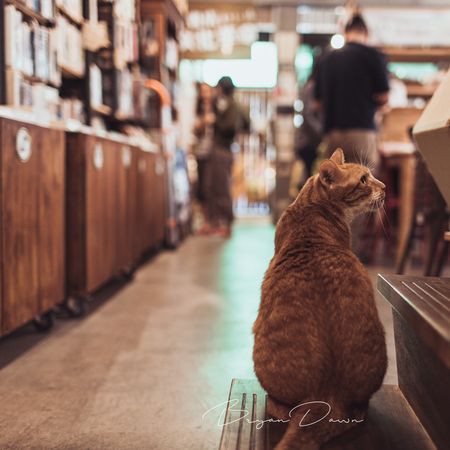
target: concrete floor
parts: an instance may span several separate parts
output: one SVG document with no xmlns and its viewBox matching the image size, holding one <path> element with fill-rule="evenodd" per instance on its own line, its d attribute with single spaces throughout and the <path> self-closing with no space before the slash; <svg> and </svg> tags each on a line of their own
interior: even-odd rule
<svg viewBox="0 0 450 450">
<path fill-rule="evenodd" d="M 58 320 L 54 330 L 47 335 L 37 335 L 28 326 L 0 342 L 0 449 L 115 449 L 149 449 L 186 450 L 217 449 L 221 431 L 217 425 L 219 409 L 202 418 L 205 411 L 226 400 L 231 378 L 253 378 L 251 354 L 252 342 L 251 327 L 258 308 L 260 283 L 273 251 L 273 227 L 267 223 L 247 220 L 238 224 L 232 239 L 227 242 L 215 237 L 191 237 L 177 252 L 164 252 L 139 270 L 134 281 L 126 285 L 110 287 L 101 295 L 111 297 L 106 301 L 96 300 L 95 308 L 82 320 Z M 378 298 L 380 313 L 386 327 L 390 362 L 386 383 L 396 383 L 396 375 L 391 313 L 386 303 Z M 370 271 L 375 280 L 377 269 Z"/>
</svg>

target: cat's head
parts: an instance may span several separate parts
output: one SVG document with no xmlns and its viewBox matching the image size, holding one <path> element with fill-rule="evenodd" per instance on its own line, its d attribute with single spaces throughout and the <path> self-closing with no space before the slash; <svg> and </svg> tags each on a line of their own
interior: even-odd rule
<svg viewBox="0 0 450 450">
<path fill-rule="evenodd" d="M 329 159 L 322 162 L 319 169 L 318 180 L 322 188 L 323 195 L 327 196 L 332 201 L 338 203 L 343 209 L 348 218 L 351 219 L 362 213 L 375 210 L 379 208 L 384 204 L 385 194 L 385 185 L 374 177 L 369 169 L 363 165 L 351 163 L 345 163 L 343 150 L 338 148 Z"/>
</svg>

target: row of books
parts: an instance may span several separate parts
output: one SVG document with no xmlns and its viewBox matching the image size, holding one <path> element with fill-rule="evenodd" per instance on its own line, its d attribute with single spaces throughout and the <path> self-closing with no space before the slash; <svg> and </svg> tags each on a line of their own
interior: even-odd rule
<svg viewBox="0 0 450 450">
<path fill-rule="evenodd" d="M 52 19 L 54 18 L 54 0 L 20 0 L 20 2 L 29 8 L 45 17 L 45 18 Z"/>
<path fill-rule="evenodd" d="M 102 74 L 100 68 L 95 64 L 91 64 L 89 68 L 90 85 L 90 103 L 92 107 L 97 107 L 103 105 L 102 84 Z"/>
<path fill-rule="evenodd" d="M 18 70 L 6 69 L 7 93 L 7 103 L 12 106 L 17 107 L 21 107 L 50 115 L 51 117 L 56 118 L 57 114 L 57 105 L 59 101 L 59 90 L 43 83 L 34 83 L 27 79 Z"/>
<path fill-rule="evenodd" d="M 84 119 L 83 102 L 79 99 L 73 98 L 64 99 L 60 98 L 58 89 L 43 83 L 32 82 L 27 79 L 19 72 L 11 69 L 7 69 L 6 74 L 7 89 L 6 94 L 6 102 L 11 106 L 35 112 L 40 117 L 49 120 L 64 120 L 66 121 L 70 119 L 82 122 Z"/>
<path fill-rule="evenodd" d="M 43 83 L 29 81 L 20 72 L 9 69 L 6 72 L 7 86 L 7 101 L 8 105 L 15 107 L 32 111 L 41 117 L 47 120 L 62 120 L 64 121 L 73 120 L 84 122 L 84 114 L 83 103 L 80 99 L 72 98 L 64 99 L 60 98 L 58 89 Z"/>
<path fill-rule="evenodd" d="M 117 71 L 116 77 L 117 107 L 116 116 L 120 119 L 126 119 L 145 120 L 146 118 L 147 106 L 149 91 L 143 86 L 144 78 L 137 66 L 132 69 L 125 68 L 123 71 Z"/>
<path fill-rule="evenodd" d="M 35 22 L 32 23 L 24 22 L 22 13 L 16 9 L 12 4 L 5 7 L 5 58 L 6 66 L 12 69 L 17 70 L 30 77 L 36 77 L 45 82 L 49 82 L 55 85 L 59 85 L 61 81 L 61 77 L 58 65 L 58 30 L 41 26 Z"/>
<path fill-rule="evenodd" d="M 121 69 L 125 67 L 127 63 L 135 62 L 139 59 L 138 31 L 138 27 L 136 23 L 117 19 L 114 24 L 114 64 L 117 69 Z"/>
<path fill-rule="evenodd" d="M 57 26 L 59 46 L 58 51 L 59 63 L 62 68 L 74 73 L 77 76 L 83 76 L 85 62 L 81 31 L 74 25 L 69 22 L 64 16 L 58 16 L 57 21 Z"/>
<path fill-rule="evenodd" d="M 136 19 L 136 0 L 114 0 L 114 8 L 113 10 L 115 18 L 117 18 L 125 21 L 134 22 Z"/>
<path fill-rule="evenodd" d="M 56 0 L 56 6 L 60 8 L 72 17 L 79 20 L 82 20 L 83 16 L 82 0 Z"/>
</svg>

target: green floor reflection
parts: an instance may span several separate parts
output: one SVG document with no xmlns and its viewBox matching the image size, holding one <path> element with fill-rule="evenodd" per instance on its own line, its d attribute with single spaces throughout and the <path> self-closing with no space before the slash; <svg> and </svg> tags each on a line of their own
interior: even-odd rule
<svg viewBox="0 0 450 450">
<path fill-rule="evenodd" d="M 240 222 L 235 226 L 232 238 L 224 244 L 220 256 L 220 261 L 216 286 L 221 299 L 221 310 L 213 329 L 211 338 L 213 342 L 212 346 L 215 350 L 211 354 L 211 359 L 205 362 L 205 368 L 208 378 L 216 376 L 216 380 L 237 377 L 253 377 L 252 355 L 253 337 L 251 329 L 259 307 L 261 282 L 273 254 L 274 246 L 274 226 L 266 220 L 258 221 L 246 221 Z"/>
</svg>

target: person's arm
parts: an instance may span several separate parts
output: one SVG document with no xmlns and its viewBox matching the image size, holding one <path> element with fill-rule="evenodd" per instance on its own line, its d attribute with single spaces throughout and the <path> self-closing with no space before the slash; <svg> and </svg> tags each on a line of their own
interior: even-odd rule
<svg viewBox="0 0 450 450">
<path fill-rule="evenodd" d="M 376 104 L 380 107 L 387 103 L 389 95 L 389 85 L 387 65 L 386 59 L 385 55 L 375 50 L 374 64 L 371 71 L 373 78 L 373 99 Z"/>
<path fill-rule="evenodd" d="M 380 93 L 375 93 L 374 95 L 374 99 L 378 106 L 380 106 L 380 107 L 384 105 L 388 102 L 389 96 L 389 92 L 382 92 Z"/>
<path fill-rule="evenodd" d="M 319 116 L 318 111 L 321 105 L 314 97 L 315 86 L 316 84 L 313 80 L 309 80 L 305 86 L 303 94 L 303 106 L 304 104 L 303 114 L 305 121 L 309 123 L 314 132 L 319 136 L 321 135 L 322 131 L 322 123 Z"/>
<path fill-rule="evenodd" d="M 250 130 L 250 125 L 251 125 L 249 112 L 247 108 L 241 105 L 240 108 L 241 122 L 239 131 L 248 133 Z"/>
<path fill-rule="evenodd" d="M 323 95 L 322 90 L 322 72 L 321 65 L 322 64 L 318 63 L 313 83 L 313 93 L 311 101 L 311 106 L 313 110 L 317 112 L 322 110 L 322 99 Z"/>
</svg>

